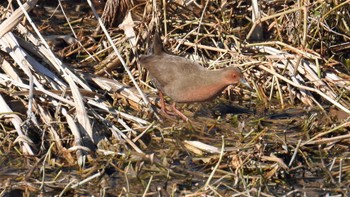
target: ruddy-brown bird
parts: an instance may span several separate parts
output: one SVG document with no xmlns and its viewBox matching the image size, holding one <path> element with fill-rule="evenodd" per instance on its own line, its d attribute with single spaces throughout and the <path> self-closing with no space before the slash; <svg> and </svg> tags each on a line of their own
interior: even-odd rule
<svg viewBox="0 0 350 197">
<path fill-rule="evenodd" d="M 183 103 L 200 102 L 209 100 L 214 98 L 224 90 L 229 85 L 241 82 L 249 86 L 243 78 L 242 72 L 237 68 L 232 66 L 216 70 L 210 70 L 206 69 L 195 62 L 186 58 L 165 53 L 163 49 L 162 42 L 157 32 L 154 37 L 154 44 L 153 42 L 154 51 L 152 55 L 141 57 L 140 62 L 141 66 L 148 70 L 154 84 L 158 90 L 171 98 L 175 102 Z"/>
</svg>

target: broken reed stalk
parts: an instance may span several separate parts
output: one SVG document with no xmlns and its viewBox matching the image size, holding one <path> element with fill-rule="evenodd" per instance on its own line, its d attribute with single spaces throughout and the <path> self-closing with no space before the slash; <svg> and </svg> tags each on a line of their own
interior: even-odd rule
<svg viewBox="0 0 350 197">
<path fill-rule="evenodd" d="M 146 106 L 149 106 L 149 102 L 147 98 L 142 91 L 136 81 L 126 64 L 124 60 L 120 54 L 118 49 L 115 46 L 110 35 L 104 25 L 101 19 L 97 13 L 95 9 L 90 0 L 87 0 L 87 1 L 93 12 L 95 16 L 107 39 L 112 47 L 114 51 L 118 57 L 128 75 L 132 81 L 134 85 L 143 99 L 143 102 L 144 100 Z"/>
<path fill-rule="evenodd" d="M 338 102 L 332 99 L 327 95 L 320 91 L 320 90 L 306 86 L 297 84 L 288 79 L 272 70 L 265 67 L 266 66 L 261 65 L 258 67 L 272 74 L 282 80 L 298 88 L 314 92 L 318 94 L 336 106 L 345 112 L 350 114 L 350 110 L 345 107 Z"/>
</svg>

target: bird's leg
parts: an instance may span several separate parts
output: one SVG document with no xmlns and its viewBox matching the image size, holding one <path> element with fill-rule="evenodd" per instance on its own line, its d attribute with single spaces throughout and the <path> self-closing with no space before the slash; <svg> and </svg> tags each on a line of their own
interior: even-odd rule
<svg viewBox="0 0 350 197">
<path fill-rule="evenodd" d="M 166 107 L 163 94 L 160 90 L 159 92 L 159 96 L 160 100 L 161 111 L 163 115 L 170 119 L 172 119 L 171 115 L 174 115 L 170 113 L 169 112 Z"/>
<path fill-rule="evenodd" d="M 172 107 L 173 111 L 181 117 L 184 121 L 188 122 L 189 120 L 189 118 L 187 117 L 181 112 L 177 109 L 176 108 L 175 104 L 176 106 L 175 101 L 172 105 Z"/>
<path fill-rule="evenodd" d="M 173 119 L 169 116 L 174 115 L 174 114 L 167 110 L 164 99 L 163 93 L 160 90 L 159 92 L 160 102 L 161 108 L 161 112 L 168 118 Z M 172 111 L 176 114 L 180 116 L 184 121 L 188 122 L 189 119 L 181 112 L 177 109 L 176 110 L 175 101 L 172 105 Z"/>
<path fill-rule="evenodd" d="M 159 93 L 161 108 L 162 112 L 166 113 L 166 110 L 165 103 L 163 94 L 160 90 Z"/>
</svg>

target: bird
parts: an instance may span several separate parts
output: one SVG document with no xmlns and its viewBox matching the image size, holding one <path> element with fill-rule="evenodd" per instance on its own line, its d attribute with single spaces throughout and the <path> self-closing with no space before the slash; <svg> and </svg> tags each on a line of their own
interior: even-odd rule
<svg viewBox="0 0 350 197">
<path fill-rule="evenodd" d="M 173 110 L 184 119 L 189 120 L 181 112 L 176 109 L 175 103 L 185 103 L 202 102 L 212 100 L 222 92 L 227 86 L 241 82 L 249 87 L 249 84 L 246 82 L 240 69 L 233 66 L 215 70 L 209 70 L 203 67 L 198 63 L 187 58 L 166 53 L 163 48 L 161 39 L 158 33 L 155 33 L 153 41 L 153 54 L 140 57 L 140 64 L 143 68 L 147 69 L 151 78 L 152 82 L 160 92 L 162 111 L 164 111 L 164 105 L 163 94 L 167 95 L 174 101 L 173 106 Z"/>
</svg>

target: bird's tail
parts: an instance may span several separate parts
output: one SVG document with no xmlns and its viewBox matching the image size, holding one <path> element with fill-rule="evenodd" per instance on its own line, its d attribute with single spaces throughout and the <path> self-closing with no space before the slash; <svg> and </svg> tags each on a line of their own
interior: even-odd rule
<svg viewBox="0 0 350 197">
<path fill-rule="evenodd" d="M 163 51 L 163 46 L 162 41 L 158 32 L 157 31 L 154 35 L 153 42 L 153 51 L 154 55 L 160 55 Z"/>
</svg>

